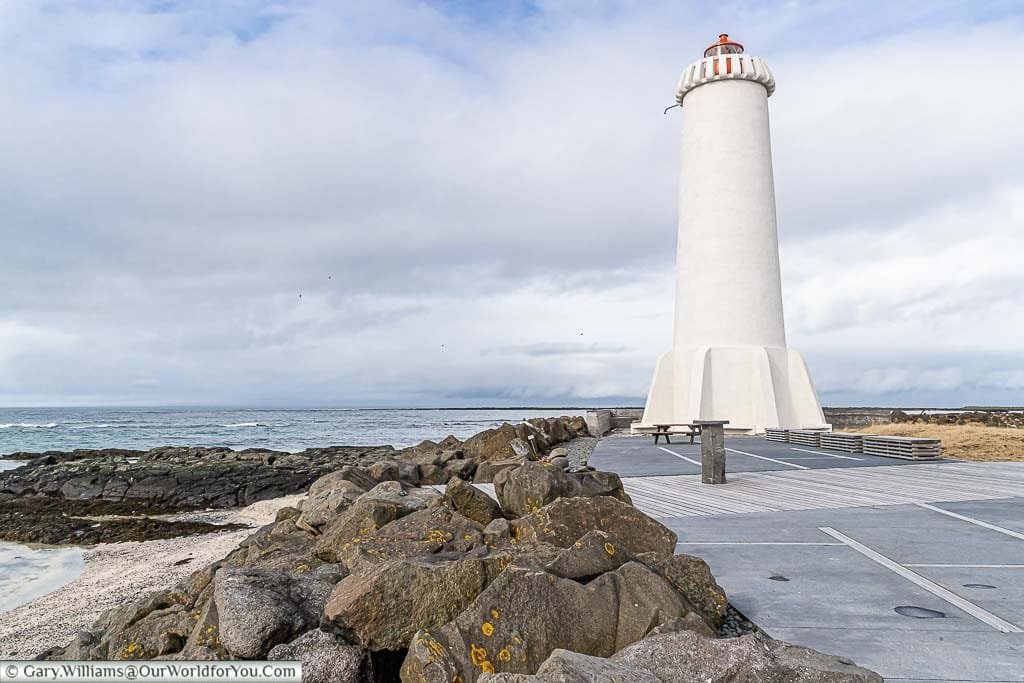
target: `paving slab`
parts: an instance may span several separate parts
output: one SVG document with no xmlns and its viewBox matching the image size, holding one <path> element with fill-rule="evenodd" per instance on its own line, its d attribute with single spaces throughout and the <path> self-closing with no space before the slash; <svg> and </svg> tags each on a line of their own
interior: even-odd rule
<svg viewBox="0 0 1024 683">
<path fill-rule="evenodd" d="M 680 534 L 679 551 L 705 558 L 733 604 L 773 637 L 847 657 L 894 680 L 1024 681 L 1024 632 L 1001 632 L 999 624 L 1024 631 L 1024 540 L 915 504 L 680 517 L 660 520 Z M 933 503 L 936 507 L 1009 529 L 1019 529 L 1024 497 L 979 501 Z M 881 563 L 820 529 L 829 528 L 884 558 Z"/>
<path fill-rule="evenodd" d="M 1019 504 L 998 506 L 994 506 L 985 501 L 966 501 L 948 502 L 941 505 L 943 509 L 1004 527 L 1024 534 L 1024 504 L 1020 504 L 1023 499 L 1017 499 Z"/>
<path fill-rule="evenodd" d="M 778 628 L 768 631 L 774 637 L 848 658 L 860 665 L 874 669 L 888 681 L 912 682 L 969 681 L 973 683 L 1018 682 L 1024 680 L 1024 639 L 1018 634 L 972 632 L 916 631 L 895 631 L 874 629 Z"/>
</svg>

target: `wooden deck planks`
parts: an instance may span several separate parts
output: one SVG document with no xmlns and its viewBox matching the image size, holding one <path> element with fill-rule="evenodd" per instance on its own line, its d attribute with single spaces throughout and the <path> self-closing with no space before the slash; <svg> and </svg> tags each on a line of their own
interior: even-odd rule
<svg viewBox="0 0 1024 683">
<path fill-rule="evenodd" d="M 970 463 L 958 462 L 896 466 L 731 473 L 727 484 L 714 486 L 701 484 L 699 475 L 679 475 L 623 478 L 624 487 L 636 506 L 651 515 L 659 517 L 780 511 L 991 499 L 1024 496 L 1024 463 Z"/>
</svg>

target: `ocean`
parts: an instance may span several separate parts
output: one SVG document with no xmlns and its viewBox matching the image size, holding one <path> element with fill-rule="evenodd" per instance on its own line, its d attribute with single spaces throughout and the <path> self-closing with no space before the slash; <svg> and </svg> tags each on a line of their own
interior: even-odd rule
<svg viewBox="0 0 1024 683">
<path fill-rule="evenodd" d="M 526 418 L 582 414 L 581 409 L 345 409 L 145 408 L 0 408 L 0 454 L 111 447 L 145 449 L 166 445 L 223 446 L 236 449 L 257 447 L 288 451 L 333 445 L 378 445 L 409 446 L 426 439 L 439 440 L 450 433 L 462 439 L 506 421 L 516 422 Z M 83 571 L 82 549 L 34 547 L 0 542 L 0 614 L 74 580 Z M 0 474 L 22 463 L 0 460 Z"/>
<path fill-rule="evenodd" d="M 582 414 L 582 409 L 495 408 L 491 409 L 364 409 L 338 408 L 286 409 L 213 408 L 0 408 L 0 454 L 107 447 L 146 449 L 166 445 L 223 446 L 236 449 L 256 447 L 287 451 L 334 445 L 378 445 L 409 446 L 425 439 L 438 440 L 450 434 L 463 438 L 506 421 L 516 422 L 526 418 Z"/>
</svg>

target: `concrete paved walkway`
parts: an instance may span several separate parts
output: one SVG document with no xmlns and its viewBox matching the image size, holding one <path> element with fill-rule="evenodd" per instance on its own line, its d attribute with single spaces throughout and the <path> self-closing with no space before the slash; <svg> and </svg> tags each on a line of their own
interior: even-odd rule
<svg viewBox="0 0 1024 683">
<path fill-rule="evenodd" d="M 677 455 L 654 449 L 651 438 L 614 437 L 601 440 L 589 463 L 619 472 L 636 505 L 674 529 L 680 536 L 678 551 L 705 557 L 736 607 L 775 637 L 847 657 L 896 681 L 1024 681 L 1024 463 L 917 463 L 855 455 L 861 460 L 846 460 L 786 450 L 789 445 L 744 437 L 727 438 L 729 483 L 715 487 L 699 484 L 698 467 L 678 454 L 699 462 L 699 447 L 665 445 Z"/>
<path fill-rule="evenodd" d="M 762 438 L 730 436 L 726 438 L 727 460 L 726 472 L 740 472 L 910 465 L 920 464 L 912 461 L 859 454 L 853 454 L 769 441 Z M 597 469 L 613 471 L 623 477 L 700 474 L 700 443 L 655 444 L 650 436 L 613 436 L 600 439 L 588 463 Z"/>
</svg>

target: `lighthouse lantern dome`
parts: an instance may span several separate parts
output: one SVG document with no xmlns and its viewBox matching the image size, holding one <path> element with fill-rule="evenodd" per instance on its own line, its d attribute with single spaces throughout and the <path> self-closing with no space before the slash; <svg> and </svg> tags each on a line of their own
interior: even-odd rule
<svg viewBox="0 0 1024 683">
<path fill-rule="evenodd" d="M 720 55 L 737 54 L 741 54 L 745 51 L 743 45 L 737 42 L 730 40 L 728 34 L 723 33 L 719 35 L 718 41 L 709 46 L 704 53 L 704 57 L 708 57 Z"/>
</svg>

